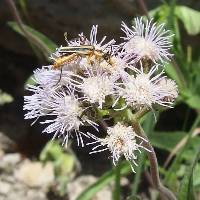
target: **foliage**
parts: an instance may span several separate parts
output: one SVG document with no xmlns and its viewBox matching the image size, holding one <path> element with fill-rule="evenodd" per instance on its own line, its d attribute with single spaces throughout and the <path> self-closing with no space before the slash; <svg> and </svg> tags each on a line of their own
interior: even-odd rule
<svg viewBox="0 0 200 200">
<path fill-rule="evenodd" d="M 57 141 L 51 141 L 49 142 L 48 142 L 42 151 L 40 155 L 40 160 L 44 162 L 49 162 L 49 161 L 53 163 L 57 181 L 58 183 L 58 192 L 62 195 L 66 194 L 66 186 L 69 180 L 73 177 L 74 173 L 75 165 L 75 158 L 72 153 L 66 152 L 64 150 Z"/>
<path fill-rule="evenodd" d="M 1 88 L 0 91 L 0 106 L 1 106 L 7 103 L 11 103 L 13 101 L 13 97 L 10 95 L 4 92 L 2 92 Z"/>
</svg>

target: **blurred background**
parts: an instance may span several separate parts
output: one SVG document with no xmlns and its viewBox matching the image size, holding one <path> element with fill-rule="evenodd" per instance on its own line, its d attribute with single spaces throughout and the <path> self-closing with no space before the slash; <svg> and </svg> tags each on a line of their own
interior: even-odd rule
<svg viewBox="0 0 200 200">
<path fill-rule="evenodd" d="M 89 155 L 89 148 L 78 148 L 73 144 L 69 144 L 67 149 L 61 146 L 58 141 L 51 142 L 52 135 L 42 134 L 43 127 L 38 123 L 31 126 L 32 121 L 24 121 L 23 102 L 23 97 L 26 93 L 25 88 L 26 84 L 31 82 L 31 77 L 33 70 L 44 65 L 50 64 L 48 57 L 57 46 L 65 45 L 64 32 L 68 33 L 68 39 L 76 38 L 77 34 L 83 32 L 88 36 L 92 25 L 99 24 L 98 37 L 107 35 L 109 39 L 113 38 L 118 41 L 122 33 L 120 29 L 121 20 L 131 25 L 135 16 L 153 17 L 155 21 L 159 23 L 164 22 L 168 28 L 175 34 L 173 41 L 173 50 L 174 58 L 171 63 L 166 65 L 166 72 L 168 76 L 176 80 L 179 87 L 179 97 L 174 109 L 164 111 L 160 113 L 156 122 L 151 114 L 147 116 L 143 124 L 150 140 L 155 148 L 158 158 L 161 177 L 164 184 L 174 191 L 180 200 L 193 199 L 200 199 L 200 163 L 199 158 L 200 136 L 200 49 L 200 1 L 194 0 L 177 1 L 130 0 L 20 0 L 13 1 L 8 0 L 0 0 L 0 200 L 108 200 L 117 198 L 112 192 L 116 192 L 115 183 L 115 174 L 108 153 Z M 126 162 L 121 164 L 121 183 L 117 190 L 118 199 L 132 200 L 137 199 L 162 199 L 152 185 L 148 170 L 149 165 L 145 153 L 141 153 L 136 175 L 132 173 Z"/>
</svg>

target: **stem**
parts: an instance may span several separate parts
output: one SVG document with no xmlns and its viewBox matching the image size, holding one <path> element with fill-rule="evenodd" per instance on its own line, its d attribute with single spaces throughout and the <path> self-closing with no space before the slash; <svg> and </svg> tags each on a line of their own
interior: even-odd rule
<svg viewBox="0 0 200 200">
<path fill-rule="evenodd" d="M 172 60 L 173 61 L 171 61 L 178 76 L 180 80 L 180 81 L 185 88 L 187 85 L 185 78 L 181 70 L 179 65 L 177 63 L 173 57 Z"/>
<path fill-rule="evenodd" d="M 132 188 L 132 196 L 135 196 L 137 193 L 140 181 L 141 176 L 144 166 L 145 157 L 145 153 L 143 152 L 141 152 L 138 162 L 138 165 L 136 169 L 136 174 L 135 174 L 133 183 Z"/>
<path fill-rule="evenodd" d="M 121 191 L 120 186 L 121 172 L 121 165 L 122 164 L 118 163 L 115 168 L 115 186 L 113 196 L 113 200 L 120 200 L 120 195 Z"/>
<path fill-rule="evenodd" d="M 139 119 L 142 118 L 146 113 L 150 111 L 150 109 L 146 107 L 147 108 L 143 108 L 138 111 L 134 114 L 133 115 L 132 119 L 135 121 L 141 120 Z"/>
<path fill-rule="evenodd" d="M 151 142 L 144 142 L 144 147 L 145 147 L 151 151 L 152 152 L 148 152 L 148 156 L 150 163 L 150 170 L 153 184 L 155 188 L 159 191 L 161 195 L 165 196 L 168 200 L 176 200 L 176 198 L 175 196 L 169 189 L 162 185 L 161 181 L 160 180 L 158 168 L 158 164 L 156 155 L 154 149 L 150 143 Z M 148 141 L 148 139 L 143 130 L 141 126 L 137 121 L 133 121 L 133 126 L 135 130 L 136 133 Z"/>
<path fill-rule="evenodd" d="M 138 165 L 136 169 L 136 174 L 135 174 L 132 186 L 132 195 L 135 196 L 137 194 L 141 178 L 142 173 L 144 169 L 144 167 L 146 156 L 145 152 L 141 152 L 141 153 L 138 160 Z M 155 124 L 151 122 L 153 121 L 153 116 L 151 115 L 147 115 L 147 119 L 146 117 L 144 124 L 144 128 L 145 132 L 149 134 L 153 129 L 154 125 Z M 133 115 L 134 119 L 138 121 L 142 116 L 146 114 L 148 111 L 147 109 L 143 108 Z M 152 181 L 148 181 L 152 183 Z M 145 112 L 146 110 L 147 112 Z M 150 178 L 151 179 L 151 176 Z"/>
<path fill-rule="evenodd" d="M 146 4 L 144 0 L 137 0 L 138 3 L 143 13 L 147 18 L 148 19 L 150 19 L 148 12 L 148 10 Z"/>
<path fill-rule="evenodd" d="M 7 3 L 9 7 L 14 19 L 28 41 L 33 44 L 37 47 L 43 52 L 46 57 L 48 57 L 51 52 L 50 52 L 48 48 L 45 47 L 42 42 L 41 43 L 39 39 L 32 34 L 28 32 L 24 26 L 24 24 L 17 9 L 15 4 L 13 0 L 6 0 Z"/>
</svg>

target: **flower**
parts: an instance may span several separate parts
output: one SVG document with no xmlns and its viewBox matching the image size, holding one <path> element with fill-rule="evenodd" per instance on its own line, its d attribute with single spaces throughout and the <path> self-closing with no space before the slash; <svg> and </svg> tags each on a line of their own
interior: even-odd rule
<svg viewBox="0 0 200 200">
<path fill-rule="evenodd" d="M 68 142 L 68 139 L 72 131 L 74 131 L 78 141 L 78 145 L 84 146 L 82 135 L 89 137 L 88 135 L 80 131 L 80 126 L 87 125 L 91 125 L 97 130 L 98 125 L 87 117 L 84 113 L 89 107 L 83 107 L 79 102 L 79 98 L 76 97 L 73 90 L 66 86 L 64 90 L 64 88 L 55 90 L 53 88 L 45 87 L 40 86 L 42 85 L 35 86 L 29 85 L 27 89 L 33 93 L 32 95 L 24 97 L 25 101 L 23 109 L 28 111 L 25 115 L 25 119 L 31 119 L 36 118 L 36 120 L 43 116 L 51 118 L 44 121 L 40 123 L 45 124 L 49 124 L 44 130 L 43 132 L 50 133 L 54 133 L 54 138 L 57 137 L 64 136 L 63 144 Z"/>
<path fill-rule="evenodd" d="M 149 22 L 147 19 L 146 23 L 142 22 L 142 16 L 141 18 L 137 18 L 134 20 L 135 24 L 131 30 L 123 21 L 121 30 L 125 33 L 126 37 L 121 37 L 126 41 L 122 44 L 125 58 L 132 61 L 129 62 L 131 63 L 135 63 L 143 59 L 151 60 L 154 62 L 169 60 L 172 55 L 169 52 L 170 47 L 172 46 L 171 43 L 170 38 L 174 35 L 170 35 L 169 30 L 165 30 L 164 28 L 164 24 L 157 25 L 156 23 L 152 23 L 152 18 Z"/>
<path fill-rule="evenodd" d="M 84 97 L 81 98 L 83 99 L 81 100 L 86 101 L 92 104 L 97 104 L 99 108 L 103 108 L 103 103 L 105 103 L 106 96 L 114 94 L 114 91 L 115 83 L 111 76 L 108 75 L 98 68 L 95 70 L 89 68 L 88 70 L 86 67 L 86 71 L 85 76 L 82 76 L 74 75 L 74 79 L 77 79 L 78 77 L 79 81 L 77 80 L 73 81 L 75 80 L 71 79 L 72 85 L 74 81 L 74 87 L 77 87 L 79 92 L 83 93 Z"/>
<path fill-rule="evenodd" d="M 51 101 L 48 102 L 50 112 L 49 112 L 48 116 L 52 116 L 54 118 L 46 120 L 41 124 L 50 124 L 42 131 L 48 133 L 53 133 L 54 131 L 54 139 L 57 135 L 59 137 L 64 135 L 64 139 L 63 144 L 67 144 L 69 137 L 69 136 L 73 135 L 72 132 L 73 131 L 77 138 L 78 145 L 84 146 L 82 135 L 89 137 L 88 135 L 80 131 L 80 126 L 82 126 L 88 124 L 92 126 L 96 129 L 97 124 L 89 119 L 84 115 L 85 110 L 89 108 L 83 108 L 79 102 L 79 100 L 71 89 L 67 88 L 69 90 L 67 91 L 60 91 L 53 94 L 52 97 Z"/>
<path fill-rule="evenodd" d="M 92 26 L 92 27 L 89 40 L 83 33 L 82 33 L 77 36 L 79 37 L 73 40 L 67 40 L 68 46 L 65 48 L 61 46 L 58 48 L 56 50 L 50 57 L 54 62 L 53 68 L 57 69 L 57 67 L 60 71 L 61 68 L 76 74 L 81 74 L 84 72 L 85 68 L 93 68 L 93 66 L 97 66 L 98 64 L 98 68 L 105 68 L 104 71 L 109 71 L 111 74 L 111 72 L 115 67 L 117 62 L 115 58 L 115 62 L 114 61 L 114 54 L 116 53 L 116 49 L 120 47 L 114 45 L 116 41 L 113 39 L 105 43 L 106 37 L 105 35 L 100 41 L 99 43 L 97 40 L 97 32 L 98 26 Z M 56 67 L 54 67 L 57 61 L 59 66 L 59 61 L 64 60 L 66 60 L 64 59 L 68 56 L 72 56 L 72 58 L 68 60 L 66 58 L 67 61 L 63 63 L 60 62 L 61 63 L 59 69 L 56 65 Z M 113 65 L 110 63 L 116 63 Z M 119 64 L 119 60 L 118 58 L 118 62 Z"/>
<path fill-rule="evenodd" d="M 142 65 L 140 70 L 136 68 L 133 68 L 136 74 L 134 75 L 127 75 L 124 79 L 122 84 L 119 84 L 118 89 L 119 96 L 121 96 L 124 98 L 127 105 L 134 108 L 139 109 L 143 107 L 151 108 L 152 110 L 152 105 L 154 104 L 158 104 L 162 106 L 172 107 L 170 106 L 172 102 L 165 101 L 164 97 L 167 95 L 170 95 L 168 91 L 165 90 L 165 94 L 164 91 L 158 84 L 164 77 L 162 77 L 163 71 L 155 75 L 156 70 L 158 69 L 158 65 L 154 65 L 148 73 L 144 73 Z"/>
<path fill-rule="evenodd" d="M 93 136 L 93 139 L 95 139 L 95 141 L 87 144 L 88 145 L 93 144 L 100 143 L 93 147 L 91 152 L 90 153 L 90 154 L 100 152 L 107 150 L 111 152 L 113 160 L 113 164 L 116 165 L 116 163 L 122 155 L 123 156 L 131 163 L 132 170 L 135 172 L 133 166 L 138 164 L 135 161 L 137 158 L 136 152 L 139 151 L 141 153 L 140 148 L 150 151 L 143 146 L 142 145 L 143 141 L 148 142 L 143 138 L 141 137 L 136 134 L 131 126 L 126 126 L 118 122 L 117 124 L 112 127 L 108 127 L 107 134 L 106 138 L 98 138 Z M 138 139 L 142 140 L 138 145 L 137 141 Z"/>
<path fill-rule="evenodd" d="M 174 102 L 174 101 L 178 96 L 178 89 L 175 81 L 167 78 L 165 77 L 163 77 L 157 84 L 159 87 L 161 98 L 164 101 L 169 102 L 169 104 Z"/>
<path fill-rule="evenodd" d="M 61 72 L 61 70 L 59 70 L 53 69 L 51 65 L 47 66 L 43 66 L 40 70 L 40 68 L 37 68 L 34 72 L 33 80 L 34 82 L 42 87 L 56 88 L 60 87 L 64 85 L 68 85 L 70 80 L 70 76 L 72 72 L 71 72 L 68 67 L 67 70 L 64 65 Z"/>
<path fill-rule="evenodd" d="M 36 121 L 39 117 L 47 115 L 50 111 L 49 110 L 49 103 L 48 103 L 51 98 L 51 94 L 55 91 L 53 89 L 49 88 L 44 88 L 40 86 L 29 85 L 27 86 L 27 90 L 28 90 L 34 94 L 28 96 L 24 96 L 24 103 L 23 110 L 27 110 L 28 111 L 25 115 L 25 119 L 32 119 L 36 118 Z"/>
<path fill-rule="evenodd" d="M 112 55 L 109 60 L 109 64 L 108 61 L 103 60 L 99 65 L 100 69 L 111 76 L 115 80 L 119 80 L 117 79 L 124 78 L 122 77 L 126 74 L 125 69 L 129 68 L 129 67 L 126 62 L 120 54 L 116 54 L 118 55 Z"/>
</svg>

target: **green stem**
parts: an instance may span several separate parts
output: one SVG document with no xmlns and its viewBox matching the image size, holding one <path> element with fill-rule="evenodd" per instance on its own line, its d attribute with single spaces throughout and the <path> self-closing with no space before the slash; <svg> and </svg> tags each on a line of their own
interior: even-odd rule
<svg viewBox="0 0 200 200">
<path fill-rule="evenodd" d="M 137 121 L 139 121 L 144 115 L 150 111 L 150 109 L 146 107 L 147 108 L 143 108 L 138 111 L 134 114 L 133 113 L 132 120 Z"/>
<path fill-rule="evenodd" d="M 174 194 L 167 188 L 161 183 L 159 175 L 157 159 L 154 149 L 150 143 L 151 142 L 144 142 L 143 144 L 145 148 L 149 149 L 150 151 L 149 153 L 148 151 L 148 156 L 150 163 L 150 170 L 153 184 L 155 188 L 159 191 L 161 195 L 165 196 L 168 200 L 176 200 L 176 198 Z M 133 121 L 133 126 L 136 133 L 148 141 L 149 141 L 143 130 L 141 126 L 137 121 Z"/>
<path fill-rule="evenodd" d="M 121 173 L 121 165 L 119 162 L 115 168 L 115 186 L 113 196 L 113 200 L 120 200 L 121 186 L 120 188 Z"/>
<path fill-rule="evenodd" d="M 132 196 L 135 196 L 137 193 L 140 181 L 141 175 L 143 170 L 145 158 L 145 154 L 143 151 L 140 155 L 138 162 L 138 165 L 136 170 L 136 174 L 135 174 L 133 183 L 132 188 Z"/>
<path fill-rule="evenodd" d="M 141 178 L 141 177 L 144 167 L 146 155 L 144 152 L 141 152 L 140 157 L 139 155 L 138 166 L 136 169 L 136 173 L 134 177 L 134 180 L 132 186 L 132 196 L 135 196 L 137 193 L 139 186 Z M 146 117 L 144 124 L 144 129 L 146 133 L 150 134 L 150 133 L 153 129 L 154 125 L 155 124 L 151 122 L 155 119 L 154 118 L 153 115 L 147 115 L 147 119 Z M 147 109 L 143 109 L 134 114 L 134 120 L 138 120 L 150 110 Z"/>
</svg>

